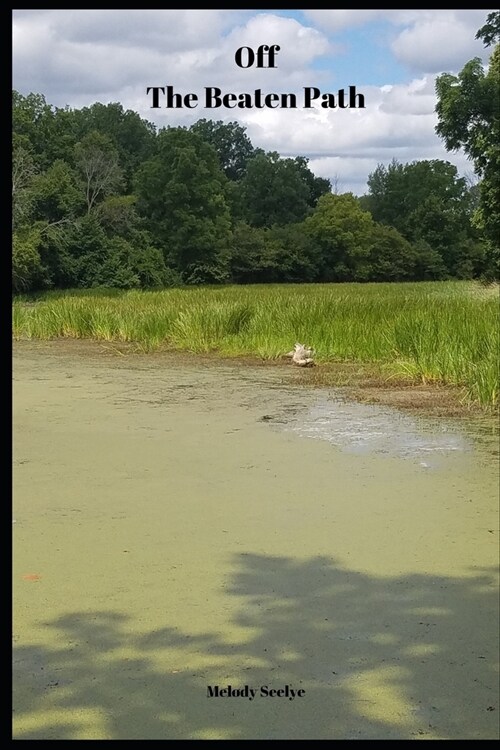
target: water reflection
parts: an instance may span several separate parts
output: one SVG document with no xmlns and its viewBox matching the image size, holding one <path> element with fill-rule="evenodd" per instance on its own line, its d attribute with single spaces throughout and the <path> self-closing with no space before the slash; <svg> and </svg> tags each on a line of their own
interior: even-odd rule
<svg viewBox="0 0 500 750">
<path fill-rule="evenodd" d="M 359 403 L 344 399 L 341 395 L 331 396 L 322 395 L 311 404 L 300 408 L 284 408 L 278 414 L 268 415 L 260 419 L 280 426 L 285 431 L 295 433 L 302 437 L 327 441 L 345 452 L 363 454 L 371 453 L 417 459 L 424 468 L 436 467 L 438 458 L 453 454 L 471 452 L 476 446 L 476 439 L 482 436 L 473 434 L 458 420 L 414 416 L 391 407 Z M 489 442 L 494 438 L 483 434 L 482 438 Z"/>
<path fill-rule="evenodd" d="M 349 452 L 366 453 L 370 452 L 383 453 L 405 457 L 413 457 L 423 454 L 428 455 L 436 452 L 469 451 L 472 447 L 472 441 L 450 424 L 420 419 L 387 407 L 352 402 L 338 398 L 333 400 L 324 398 L 312 406 L 305 415 L 295 419 L 295 424 L 290 424 L 288 428 L 304 436 L 326 440 Z"/>
</svg>

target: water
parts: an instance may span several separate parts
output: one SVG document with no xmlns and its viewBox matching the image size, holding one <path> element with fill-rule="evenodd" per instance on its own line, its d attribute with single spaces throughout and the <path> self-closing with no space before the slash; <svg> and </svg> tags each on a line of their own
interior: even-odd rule
<svg viewBox="0 0 500 750">
<path fill-rule="evenodd" d="M 430 418 L 417 418 L 392 408 L 353 402 L 340 396 L 329 397 L 324 395 L 303 411 L 285 412 L 282 417 L 286 424 L 285 429 L 305 438 L 311 438 L 325 441 L 348 453 L 388 455 L 421 460 L 421 465 L 428 467 L 437 465 L 439 458 L 449 453 L 470 452 L 473 448 L 473 439 L 465 433 L 461 427 L 443 419 L 436 421 Z"/>
<path fill-rule="evenodd" d="M 334 391 L 305 389 L 282 383 L 283 369 L 212 362 L 188 357 L 114 355 L 101 346 L 78 342 L 18 343 L 14 351 L 14 515 L 13 533 L 14 738 L 19 739 L 234 739 L 298 738 L 473 739 L 498 738 L 498 580 L 498 443 L 487 427 L 473 421 L 427 419 L 387 408 L 350 402 Z M 306 690 L 301 700 L 207 698 L 207 686 Z"/>
</svg>

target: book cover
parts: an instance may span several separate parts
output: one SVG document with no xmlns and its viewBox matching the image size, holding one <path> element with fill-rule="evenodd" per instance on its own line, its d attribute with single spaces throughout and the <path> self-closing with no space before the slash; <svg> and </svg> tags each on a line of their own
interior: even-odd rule
<svg viewBox="0 0 500 750">
<path fill-rule="evenodd" d="M 498 13 L 486 10 L 40 10 L 13 12 L 14 525 L 14 739 L 213 739 L 498 739 L 497 632 L 498 485 L 493 410 L 498 398 L 497 374 L 495 257 L 498 83 Z"/>
</svg>

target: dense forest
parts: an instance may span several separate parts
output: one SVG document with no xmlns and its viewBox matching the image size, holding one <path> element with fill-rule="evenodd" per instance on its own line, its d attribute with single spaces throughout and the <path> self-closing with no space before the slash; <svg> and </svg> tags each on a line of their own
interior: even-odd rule
<svg viewBox="0 0 500 750">
<path fill-rule="evenodd" d="M 117 102 L 76 109 L 52 107 L 42 94 L 13 92 L 13 290 L 19 292 L 52 288 L 95 287 L 144 288 L 191 284 L 292 282 L 392 281 L 498 277 L 498 250 L 500 159 L 498 87 L 500 58 L 498 43 L 486 74 L 477 58 L 467 64 L 458 78 L 445 74 L 437 80 L 439 131 L 450 151 L 463 146 L 473 163 L 479 182 L 470 185 L 450 162 L 437 160 L 379 165 L 369 177 L 367 195 L 337 194 L 328 180 L 314 176 L 305 157 L 285 158 L 254 147 L 241 124 L 201 119 L 190 127 L 157 128 Z M 489 45 L 499 35 L 491 23 L 478 32 Z M 475 108 L 468 116 L 467 103 Z"/>
</svg>

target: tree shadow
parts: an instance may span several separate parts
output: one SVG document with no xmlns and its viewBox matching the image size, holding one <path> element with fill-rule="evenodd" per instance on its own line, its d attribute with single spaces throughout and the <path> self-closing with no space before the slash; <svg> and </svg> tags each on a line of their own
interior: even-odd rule
<svg viewBox="0 0 500 750">
<path fill-rule="evenodd" d="M 244 553 L 234 559 L 235 571 L 226 595 L 239 598 L 235 623 L 246 639 L 235 641 L 221 632 L 191 633 L 172 627 L 166 614 L 164 629 L 138 633 L 129 615 L 109 611 L 69 613 L 44 625 L 56 630 L 60 647 L 33 644 L 14 647 L 14 673 L 15 739 L 90 738 L 130 739 L 255 738 L 395 739 L 400 738 L 482 739 L 498 737 L 498 679 L 494 669 L 497 661 L 498 594 L 493 572 L 487 569 L 468 579 L 416 574 L 399 578 L 377 577 L 346 569 L 325 556 L 305 560 Z M 281 697 L 207 698 L 207 685 L 236 686 L 303 688 L 305 695 L 292 701 Z"/>
</svg>

